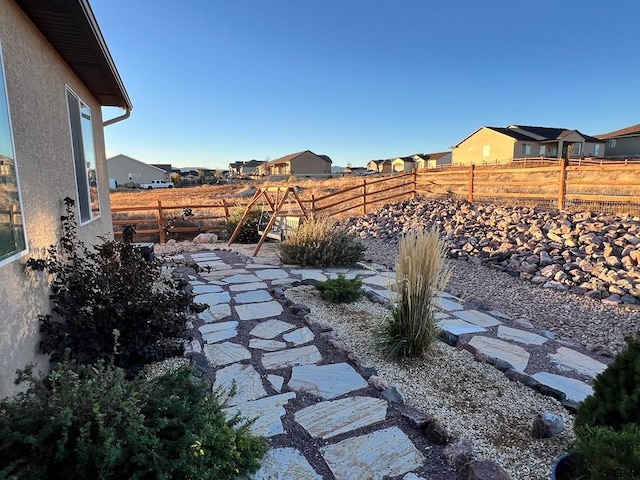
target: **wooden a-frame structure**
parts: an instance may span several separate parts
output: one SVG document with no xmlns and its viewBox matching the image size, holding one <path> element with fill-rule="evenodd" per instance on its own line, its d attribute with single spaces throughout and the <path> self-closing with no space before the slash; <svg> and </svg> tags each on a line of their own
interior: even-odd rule
<svg viewBox="0 0 640 480">
<path fill-rule="evenodd" d="M 284 237 L 294 228 L 298 225 L 301 219 L 308 219 L 308 215 L 294 187 L 290 186 L 288 187 L 258 187 L 247 208 L 227 244 L 228 247 L 233 243 L 249 216 L 253 207 L 262 199 L 261 206 L 262 212 L 266 211 L 270 214 L 270 218 L 263 231 L 259 230 L 261 237 L 253 253 L 254 258 L 267 238 L 273 238 L 279 240 L 284 240 Z M 273 229 L 278 226 L 278 233 L 274 236 Z M 294 211 L 292 207 L 296 207 Z"/>
</svg>

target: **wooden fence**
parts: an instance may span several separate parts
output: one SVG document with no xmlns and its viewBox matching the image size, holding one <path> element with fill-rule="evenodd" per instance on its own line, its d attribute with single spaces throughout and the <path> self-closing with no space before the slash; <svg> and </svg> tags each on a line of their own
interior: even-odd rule
<svg viewBox="0 0 640 480">
<path fill-rule="evenodd" d="M 309 212 L 341 217 L 367 214 L 390 202 L 413 198 L 418 196 L 437 197 L 447 196 L 473 202 L 520 204 L 536 204 L 555 208 L 572 210 L 587 209 L 609 213 L 640 213 L 640 162 L 623 162 L 599 165 L 572 164 L 567 161 L 555 161 L 554 165 L 539 166 L 534 162 L 496 166 L 470 166 L 418 171 L 391 175 L 385 178 L 354 180 L 355 185 L 327 194 L 302 196 L 302 203 Z M 114 226 L 132 225 L 146 225 L 144 229 L 136 230 L 140 234 L 158 234 L 161 242 L 165 242 L 169 233 L 195 233 L 212 230 L 216 222 L 229 219 L 229 204 L 223 198 L 206 205 L 165 206 L 158 201 L 157 206 L 113 208 L 114 216 Z M 166 212 L 184 211 L 197 209 L 220 211 L 220 214 L 185 217 L 185 221 L 172 224 L 171 219 L 179 218 Z M 153 217 L 139 217 L 144 212 L 153 212 Z M 119 218 L 122 213 L 133 214 L 127 218 Z"/>
</svg>

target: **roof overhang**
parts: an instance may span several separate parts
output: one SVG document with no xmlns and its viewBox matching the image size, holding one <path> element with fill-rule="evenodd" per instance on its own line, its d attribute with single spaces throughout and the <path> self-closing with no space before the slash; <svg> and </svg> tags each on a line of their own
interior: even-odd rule
<svg viewBox="0 0 640 480">
<path fill-rule="evenodd" d="M 131 110 L 133 106 L 103 37 L 88 0 L 14 0 L 94 96 L 102 106 L 113 106 Z"/>
</svg>

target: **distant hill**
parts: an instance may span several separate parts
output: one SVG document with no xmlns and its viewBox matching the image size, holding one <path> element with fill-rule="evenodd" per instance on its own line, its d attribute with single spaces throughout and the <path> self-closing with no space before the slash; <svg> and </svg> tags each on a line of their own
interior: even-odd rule
<svg viewBox="0 0 640 480">
<path fill-rule="evenodd" d="M 342 173 L 344 169 L 344 167 L 340 166 L 332 166 L 331 168 L 331 172 L 334 173 Z"/>
</svg>

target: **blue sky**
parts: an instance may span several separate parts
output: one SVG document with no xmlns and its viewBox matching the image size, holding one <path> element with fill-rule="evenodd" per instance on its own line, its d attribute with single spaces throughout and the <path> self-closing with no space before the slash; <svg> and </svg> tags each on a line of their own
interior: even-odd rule
<svg viewBox="0 0 640 480">
<path fill-rule="evenodd" d="M 640 64 L 636 51 L 640 8 L 633 1 L 541 0 L 532 3 L 513 0 L 367 0 L 153 0 L 92 0 L 92 7 L 135 107 L 129 120 L 105 128 L 107 155 L 122 153 L 149 163 L 223 168 L 233 161 L 274 158 L 306 149 L 331 156 L 335 165 L 364 166 L 368 160 L 416 153 L 444 151 L 483 125 L 502 126 L 517 124 L 575 128 L 590 136 L 640 123 Z M 105 109 L 105 118 L 120 113 Z"/>
</svg>

